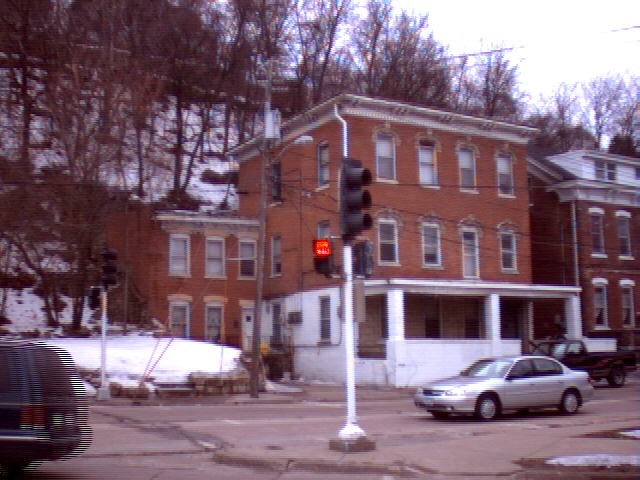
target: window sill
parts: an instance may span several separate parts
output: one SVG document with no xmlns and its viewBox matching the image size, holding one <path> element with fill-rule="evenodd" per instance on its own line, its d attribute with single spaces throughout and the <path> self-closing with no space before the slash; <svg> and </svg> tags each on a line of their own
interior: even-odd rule
<svg viewBox="0 0 640 480">
<path fill-rule="evenodd" d="M 317 344 L 318 347 L 325 347 L 332 346 L 331 341 L 329 340 L 319 340 Z"/>
<path fill-rule="evenodd" d="M 252 277 L 244 276 L 240 276 L 239 275 L 238 280 L 242 280 L 249 281 L 256 280 L 257 277 L 253 276 Z"/>
<path fill-rule="evenodd" d="M 600 331 L 608 331 L 612 329 L 608 326 L 599 325 L 595 325 L 594 328 L 594 332 L 595 330 Z"/>
<path fill-rule="evenodd" d="M 316 186 L 317 187 L 313 190 L 316 192 L 327 190 L 329 188 L 329 184 L 324 184 L 326 185 L 322 185 Z"/>
<path fill-rule="evenodd" d="M 519 273 L 519 271 L 515 269 L 503 269 L 502 268 L 501 273 L 509 275 L 515 275 Z"/>
<path fill-rule="evenodd" d="M 219 275 L 205 274 L 205 278 L 207 279 L 220 280 L 226 280 L 228 276 L 224 275 Z"/>
<path fill-rule="evenodd" d="M 498 193 L 498 197 L 501 198 L 516 199 L 516 195 L 514 194 L 510 194 Z"/>
<path fill-rule="evenodd" d="M 622 261 L 631 261 L 635 260 L 635 256 L 621 255 L 617 257 L 619 258 L 618 259 Z"/>
<path fill-rule="evenodd" d="M 386 266 L 393 267 L 399 267 L 402 265 L 398 262 L 385 262 L 381 261 L 377 264 L 382 267 L 388 267 Z"/>
<path fill-rule="evenodd" d="M 421 183 L 419 186 L 424 189 L 433 190 L 440 190 L 440 185 L 436 184 Z"/>
<path fill-rule="evenodd" d="M 423 269 L 434 270 L 444 270 L 444 269 L 443 265 L 439 264 L 423 264 L 422 267 Z"/>
<path fill-rule="evenodd" d="M 169 273 L 168 277 L 169 276 L 171 278 L 191 278 L 191 276 L 189 273 L 185 274 L 173 273 Z"/>
<path fill-rule="evenodd" d="M 609 257 L 608 256 L 607 254 L 597 253 L 592 253 L 591 256 L 591 258 L 605 259 Z"/>
<path fill-rule="evenodd" d="M 394 179 L 376 178 L 376 183 L 380 183 L 395 184 L 399 184 L 398 180 Z"/>
<path fill-rule="evenodd" d="M 460 191 L 461 193 L 472 194 L 477 194 L 481 193 L 476 189 L 466 188 L 461 188 Z"/>
</svg>

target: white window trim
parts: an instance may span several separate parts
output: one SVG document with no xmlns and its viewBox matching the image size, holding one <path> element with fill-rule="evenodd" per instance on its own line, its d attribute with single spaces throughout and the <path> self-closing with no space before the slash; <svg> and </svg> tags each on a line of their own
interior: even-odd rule
<svg viewBox="0 0 640 480">
<path fill-rule="evenodd" d="M 172 314 L 174 307 L 186 307 L 186 316 L 184 336 L 179 338 L 190 338 L 191 328 L 191 302 L 184 300 L 169 300 L 169 316 L 168 321 L 171 334 L 173 334 Z"/>
<path fill-rule="evenodd" d="M 631 232 L 631 216 L 630 212 L 622 211 L 615 211 L 616 221 L 620 218 L 624 218 L 628 220 L 627 225 L 627 241 L 630 254 L 619 254 L 618 257 L 619 260 L 634 260 L 633 251 L 632 239 Z M 618 250 L 619 248 L 620 238 L 617 221 L 616 224 L 616 233 L 618 245 Z"/>
<path fill-rule="evenodd" d="M 209 236 L 205 238 L 205 277 L 210 278 L 224 278 L 226 275 L 226 271 L 225 258 L 226 260 L 225 243 L 224 238 L 216 236 Z M 209 241 L 219 241 L 221 244 L 221 264 L 222 272 L 218 274 L 210 272 L 208 268 L 209 250 Z"/>
<path fill-rule="evenodd" d="M 318 144 L 316 151 L 316 171 L 317 176 L 316 189 L 319 190 L 328 188 L 330 183 L 331 178 L 330 171 L 330 159 L 328 158 L 329 152 L 329 142 L 325 141 Z M 321 157 L 320 153 L 325 150 L 327 153 L 327 161 L 325 166 L 321 161 Z M 327 177 L 325 182 L 321 182 L 321 169 L 326 168 Z"/>
<path fill-rule="evenodd" d="M 170 234 L 169 238 L 168 253 L 168 272 L 169 276 L 176 277 L 189 277 L 191 273 L 190 266 L 191 263 L 190 260 L 191 253 L 190 236 L 186 234 Z M 171 249 L 171 245 L 174 239 L 177 240 L 185 240 L 186 246 L 185 270 L 177 271 L 173 264 L 172 254 Z"/>
<path fill-rule="evenodd" d="M 594 287 L 593 303 L 594 313 L 596 307 L 595 302 L 596 296 L 595 292 L 595 288 L 604 288 L 603 309 L 603 324 L 599 325 L 597 322 L 597 319 L 594 314 L 594 327 L 597 330 L 608 330 L 609 328 L 608 295 L 608 280 L 599 278 L 594 280 L 593 278 L 592 283 Z"/>
<path fill-rule="evenodd" d="M 499 197 L 511 198 L 515 198 L 515 182 L 513 164 L 514 166 L 514 160 L 513 155 L 503 153 L 496 156 L 496 162 L 497 188 Z M 509 163 L 509 169 L 510 183 L 511 193 L 505 193 L 501 192 L 500 176 L 499 163 L 500 158 L 504 158 L 508 159 Z"/>
<path fill-rule="evenodd" d="M 518 242 L 517 235 L 511 230 L 500 230 L 498 233 L 498 246 L 500 257 L 500 264 L 501 272 L 513 274 L 514 273 L 518 273 L 518 263 L 517 259 L 518 247 Z M 508 235 L 512 237 L 513 241 L 513 267 L 509 268 L 505 267 L 503 263 L 502 235 Z"/>
<path fill-rule="evenodd" d="M 591 230 L 590 232 L 591 242 L 593 239 L 593 221 L 594 217 L 599 217 L 601 222 L 599 235 L 602 244 L 603 252 L 594 252 L 593 250 L 594 246 L 592 241 L 591 250 L 592 248 L 591 254 L 590 254 L 592 258 L 607 258 L 605 239 L 604 222 L 604 211 L 599 208 L 593 207 L 589 209 L 589 226 Z"/>
<path fill-rule="evenodd" d="M 477 186 L 477 162 L 475 149 L 469 146 L 459 146 L 456 151 L 456 160 L 458 175 L 459 183 L 459 187 L 460 191 L 468 193 L 479 193 Z M 461 167 L 459 153 L 462 150 L 468 150 L 471 154 L 472 165 L 473 175 L 473 187 L 467 187 L 462 185 L 462 169 Z"/>
<path fill-rule="evenodd" d="M 462 277 L 466 279 L 476 278 L 480 278 L 480 257 L 479 238 L 479 234 L 476 228 L 467 227 L 461 229 L 460 232 L 461 252 L 462 258 Z M 473 233 L 475 236 L 474 258 L 475 262 L 475 275 L 465 275 L 465 246 L 463 237 L 464 233 Z"/>
<path fill-rule="evenodd" d="M 398 230 L 397 221 L 392 219 L 380 219 L 378 222 L 378 227 L 377 231 L 378 239 L 378 257 L 380 265 L 395 266 L 400 265 L 399 258 L 398 234 Z M 394 238 L 393 243 L 394 247 L 395 261 L 382 260 L 381 252 L 381 248 L 383 244 L 387 245 L 391 242 L 382 241 L 380 227 L 383 224 L 392 224 L 394 227 Z"/>
<path fill-rule="evenodd" d="M 224 307 L 222 303 L 217 301 L 213 301 L 209 302 L 206 302 L 204 306 L 204 338 L 208 341 L 212 341 L 207 337 L 208 331 L 208 319 L 207 312 L 209 308 L 216 308 L 220 309 L 220 340 L 222 336 L 223 325 L 224 319 Z"/>
<path fill-rule="evenodd" d="M 423 268 L 442 268 L 443 263 L 442 258 L 441 227 L 439 223 L 430 221 L 422 222 L 422 264 Z M 425 227 L 435 228 L 436 232 L 437 252 L 437 262 L 433 263 L 426 263 L 425 261 L 426 245 L 424 241 L 424 231 Z"/>
<path fill-rule="evenodd" d="M 384 182 L 397 183 L 397 173 L 396 150 L 396 143 L 394 135 L 390 133 L 384 132 L 380 132 L 376 134 L 375 141 L 375 150 L 376 172 L 376 181 L 380 182 Z M 379 165 L 378 142 L 380 137 L 388 137 L 391 142 L 391 154 L 392 170 L 393 170 L 391 178 L 381 177 L 379 174 L 380 170 Z"/>
<path fill-rule="evenodd" d="M 623 279 L 619 281 L 620 291 L 621 310 L 622 318 L 622 328 L 635 328 L 635 312 L 634 293 L 635 281 L 627 279 Z M 626 291 L 630 292 L 630 304 L 629 306 L 631 315 L 630 316 L 630 323 L 624 323 L 624 304 L 623 300 L 624 296 L 622 293 Z"/>
<path fill-rule="evenodd" d="M 270 260 L 271 268 L 271 277 L 278 277 L 282 276 L 283 263 L 282 254 L 282 245 L 283 239 L 281 235 L 275 235 L 271 237 L 271 256 Z M 276 264 L 275 259 L 276 259 L 275 252 L 274 244 L 276 239 L 280 240 L 279 241 L 279 246 L 280 250 L 279 254 L 280 262 L 280 272 L 276 272 L 275 267 Z"/>
<path fill-rule="evenodd" d="M 253 247 L 254 256 L 251 258 L 243 258 L 239 255 L 238 264 L 238 278 L 244 280 L 251 279 L 255 279 L 257 274 L 257 241 L 252 238 L 241 238 L 238 242 L 238 248 L 240 254 L 240 248 L 242 244 L 247 243 L 247 244 L 252 243 L 254 248 Z M 242 274 L 242 260 L 253 260 L 254 267 L 253 270 L 254 273 L 251 276 Z"/>
<path fill-rule="evenodd" d="M 439 180 L 438 175 L 436 146 L 435 143 L 431 144 L 424 141 L 419 141 L 417 150 L 418 171 L 419 183 L 421 187 L 430 188 L 439 188 Z M 423 149 L 427 149 L 431 151 L 431 163 L 430 163 L 433 180 L 432 182 L 424 182 L 422 176 L 422 168 L 423 162 L 426 166 L 427 163 L 421 161 L 420 153 Z"/>
</svg>

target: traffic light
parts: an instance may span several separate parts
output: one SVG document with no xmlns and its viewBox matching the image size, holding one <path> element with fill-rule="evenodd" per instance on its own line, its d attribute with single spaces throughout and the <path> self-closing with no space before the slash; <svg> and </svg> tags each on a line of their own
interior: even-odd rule
<svg viewBox="0 0 640 480">
<path fill-rule="evenodd" d="M 331 277 L 334 269 L 333 260 L 333 247 L 331 239 L 327 238 L 323 238 L 321 239 L 314 239 L 313 242 L 314 268 L 316 272 L 324 275 L 329 278 Z"/>
<path fill-rule="evenodd" d="M 365 240 L 355 244 L 353 247 L 353 275 L 368 277 L 373 273 L 374 262 L 373 243 L 369 240 Z"/>
<path fill-rule="evenodd" d="M 93 310 L 98 309 L 101 305 L 101 287 L 95 286 L 90 287 L 89 296 L 88 300 L 89 308 Z"/>
<path fill-rule="evenodd" d="M 103 260 L 102 267 L 102 283 L 105 288 L 117 284 L 117 268 L 116 263 L 117 259 L 117 255 L 115 251 L 105 248 L 101 254 Z"/>
<path fill-rule="evenodd" d="M 362 163 L 358 160 L 347 158 L 343 159 L 340 181 L 340 206 L 341 228 L 343 240 L 348 241 L 362 232 L 363 230 L 368 229 L 372 226 L 372 219 L 370 215 L 361 211 L 370 207 L 372 203 L 370 193 L 362 188 L 372 183 L 371 172 L 367 169 L 362 167 Z"/>
</svg>

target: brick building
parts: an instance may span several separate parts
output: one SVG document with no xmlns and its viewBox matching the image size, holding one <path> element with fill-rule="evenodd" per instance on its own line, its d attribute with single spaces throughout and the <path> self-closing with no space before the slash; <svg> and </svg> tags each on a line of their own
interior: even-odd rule
<svg viewBox="0 0 640 480">
<path fill-rule="evenodd" d="M 534 282 L 581 286 L 581 306 L 583 325 L 582 334 L 588 337 L 615 339 L 618 346 L 633 349 L 638 347 L 640 339 L 637 313 L 640 302 L 640 203 L 640 161 L 634 158 L 591 151 L 573 151 L 543 159 L 530 159 L 531 193 L 532 252 L 537 261 L 533 265 Z M 553 302 L 546 311 L 540 310 L 540 324 L 551 325 L 558 320 L 553 319 Z"/>
<path fill-rule="evenodd" d="M 536 334 L 534 317 L 537 302 L 559 301 L 569 334 L 581 333 L 579 287 L 572 285 L 538 285 L 533 283 L 526 146 L 533 129 L 387 101 L 343 94 L 285 122 L 282 142 L 270 150 L 270 179 L 266 227 L 263 339 L 277 348 L 288 345 L 292 354 L 294 373 L 309 379 L 344 381 L 344 352 L 341 314 L 341 279 L 325 277 L 314 272 L 311 239 L 333 235 L 339 264 L 342 258 L 338 211 L 338 176 L 344 150 L 372 171 L 373 228 L 363 233 L 374 245 L 375 266 L 372 275 L 361 283 L 365 302 L 356 318 L 356 378 L 363 383 L 411 385 L 456 372 L 478 357 L 520 352 Z M 263 162 L 262 139 L 256 138 L 229 152 L 239 164 L 240 216 L 255 219 L 259 213 L 259 188 Z M 312 145 L 296 145 L 295 138 L 313 136 Z"/>
</svg>

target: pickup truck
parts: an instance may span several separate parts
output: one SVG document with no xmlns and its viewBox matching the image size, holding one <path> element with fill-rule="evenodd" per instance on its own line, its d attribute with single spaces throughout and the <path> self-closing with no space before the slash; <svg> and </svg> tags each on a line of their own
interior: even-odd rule
<svg viewBox="0 0 640 480">
<path fill-rule="evenodd" d="M 605 379 L 611 387 L 622 387 L 625 383 L 627 374 L 637 369 L 637 361 L 634 352 L 588 352 L 584 342 L 577 340 L 560 339 L 547 341 L 533 342 L 533 354 L 541 354 L 553 357 L 565 364 L 570 369 L 587 371 L 594 382 Z"/>
</svg>

